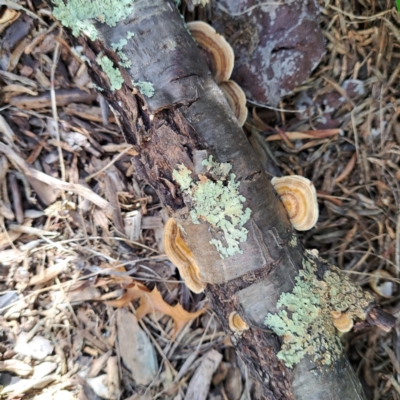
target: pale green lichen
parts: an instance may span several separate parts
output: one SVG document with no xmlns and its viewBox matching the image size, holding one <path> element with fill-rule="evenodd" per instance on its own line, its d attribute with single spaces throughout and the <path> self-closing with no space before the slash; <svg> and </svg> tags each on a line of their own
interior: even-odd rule
<svg viewBox="0 0 400 400">
<path fill-rule="evenodd" d="M 239 192 L 239 182 L 235 182 L 236 174 L 230 173 L 232 166 L 228 163 L 218 163 L 213 161 L 212 156 L 202 162 L 211 178 L 204 175 L 199 175 L 200 180 L 196 183 L 191 177 L 191 171 L 183 165 L 179 165 L 179 169 L 173 172 L 173 176 L 180 186 L 182 191 L 189 196 L 192 204 L 190 214 L 193 223 L 199 223 L 200 220 L 204 220 L 210 223 L 216 230 L 220 230 L 223 234 L 224 243 L 220 240 L 215 238 L 210 241 L 219 251 L 221 258 L 232 256 L 237 253 L 242 254 L 239 243 L 246 241 L 248 232 L 244 225 L 249 219 L 251 212 L 250 208 L 243 209 L 243 204 L 246 200 Z"/>
<path fill-rule="evenodd" d="M 128 31 L 127 34 L 127 38 L 130 39 L 134 36 L 134 32 Z"/>
<path fill-rule="evenodd" d="M 288 244 L 290 245 L 288 246 L 295 247 L 296 247 L 298 242 L 297 241 L 297 236 L 295 235 L 294 234 Z"/>
<path fill-rule="evenodd" d="M 85 34 L 92 40 L 96 40 L 98 33 L 92 21 L 93 19 L 113 27 L 120 21 L 127 18 L 133 11 L 133 0 L 69 0 L 65 2 L 62 0 L 53 0 L 54 7 L 53 12 L 54 17 L 58 19 L 64 26 L 71 28 L 73 35 L 77 37 L 81 32 Z"/>
<path fill-rule="evenodd" d="M 92 85 L 95 90 L 96 88 L 96 90 L 101 92 L 105 90 L 104 89 L 92 82 Z"/>
<path fill-rule="evenodd" d="M 130 68 L 132 64 L 132 62 L 126 55 L 123 51 L 123 47 L 128 43 L 127 39 L 123 38 L 122 37 L 118 43 L 111 43 L 111 46 L 113 50 L 117 52 L 117 53 L 120 58 L 120 65 L 126 68 Z"/>
<path fill-rule="evenodd" d="M 111 43 L 111 46 L 114 51 L 118 51 L 122 50 L 124 46 L 128 43 L 127 39 L 123 38 L 122 37 L 118 43 Z"/>
<path fill-rule="evenodd" d="M 141 81 L 135 82 L 133 79 L 132 81 L 132 85 L 139 87 L 140 92 L 147 97 L 150 98 L 153 96 L 155 91 L 154 88 L 153 84 L 150 82 Z"/>
<path fill-rule="evenodd" d="M 99 55 L 96 59 L 96 61 L 102 68 L 109 78 L 111 91 L 112 90 L 117 90 L 121 89 L 122 85 L 124 82 L 124 80 L 119 69 L 114 67 L 113 63 L 107 56 L 103 56 Z"/>
<path fill-rule="evenodd" d="M 331 266 L 331 270 L 324 273 L 323 280 L 319 280 L 316 275 L 317 267 L 311 255 L 308 251 L 303 261 L 303 268 L 295 279 L 296 283 L 291 293 L 283 293 L 277 304 L 278 308 L 285 308 L 276 314 L 268 314 L 264 323 L 278 335 L 283 337 L 283 343 L 278 356 L 288 367 L 292 367 L 308 354 L 317 362 L 326 365 L 331 365 L 341 352 L 341 345 L 334 326 L 331 311 L 345 312 L 353 319 L 365 319 L 365 310 L 374 298 L 369 293 L 363 292 L 359 286 L 351 282 L 349 278 L 343 275 L 339 269 Z"/>
</svg>

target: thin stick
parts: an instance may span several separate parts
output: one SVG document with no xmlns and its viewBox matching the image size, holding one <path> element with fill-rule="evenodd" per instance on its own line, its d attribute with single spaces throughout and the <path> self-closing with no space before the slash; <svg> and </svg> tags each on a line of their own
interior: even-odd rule
<svg viewBox="0 0 400 400">
<path fill-rule="evenodd" d="M 1 142 L 0 143 L 0 152 L 7 156 L 9 160 L 16 164 L 27 177 L 32 177 L 53 187 L 60 190 L 70 191 L 87 199 L 105 211 L 107 215 L 112 215 L 114 210 L 114 209 L 110 203 L 92 191 L 91 189 L 87 188 L 80 184 L 69 183 L 50 176 L 29 166 L 24 159 L 15 152 L 8 146 Z"/>
<path fill-rule="evenodd" d="M 51 68 L 51 84 L 50 89 L 52 112 L 53 118 L 55 125 L 58 153 L 59 157 L 59 161 L 61 176 L 61 180 L 65 182 L 65 166 L 63 158 L 59 128 L 58 121 L 58 117 L 56 100 L 55 87 L 54 89 L 55 83 L 55 72 L 59 57 L 60 43 L 57 41 L 53 55 L 53 60 Z M 61 193 L 64 200 L 65 198 L 65 193 Z"/>
<path fill-rule="evenodd" d="M 126 153 L 131 149 L 134 147 L 131 145 L 128 146 L 128 147 L 119 154 L 114 157 L 109 163 L 98 171 L 92 174 L 85 178 L 86 182 L 88 182 L 94 177 L 108 169 L 111 166 Z"/>
</svg>

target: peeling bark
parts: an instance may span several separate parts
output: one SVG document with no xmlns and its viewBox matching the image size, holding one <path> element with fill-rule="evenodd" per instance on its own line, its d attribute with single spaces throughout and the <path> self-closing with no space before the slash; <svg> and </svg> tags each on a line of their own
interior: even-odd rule
<svg viewBox="0 0 400 400">
<path fill-rule="evenodd" d="M 303 359 L 292 371 L 276 357 L 281 345 L 280 339 L 263 324 L 266 314 L 277 311 L 276 304 L 281 294 L 292 290 L 304 257 L 304 249 L 297 242 L 285 210 L 276 195 L 254 152 L 237 122 L 223 94 L 214 81 L 192 38 L 186 30 L 179 14 L 172 1 L 162 0 L 135 0 L 132 16 L 112 28 L 97 22 L 99 40 L 93 42 L 83 37 L 78 38 L 92 64 L 89 69 L 95 84 L 104 88 L 104 94 L 114 109 L 128 142 L 134 145 L 139 154 L 133 161 L 138 175 L 152 185 L 157 191 L 163 204 L 184 229 L 186 239 L 195 256 L 203 280 L 208 283 L 206 293 L 212 308 L 220 318 L 225 330 L 229 332 L 228 315 L 236 310 L 251 327 L 241 336 L 232 336 L 232 342 L 255 376 L 263 383 L 263 399 L 364 399 L 358 380 L 344 355 L 330 367 L 321 366 L 308 359 Z M 232 163 L 232 170 L 240 184 L 240 192 L 246 198 L 245 207 L 252 209 L 251 220 L 245 225 L 249 232 L 247 241 L 239 245 L 244 252 L 223 260 L 214 246 L 209 243 L 213 236 L 207 223 L 193 224 L 189 218 L 189 206 L 171 176 L 179 163 L 194 171 L 196 153 L 203 150 L 220 162 Z M 98 54 L 103 53 L 117 64 L 118 56 L 110 50 L 112 44 L 127 36 L 127 32 L 135 32 L 124 51 L 133 64 L 129 70 L 120 69 L 126 82 L 121 89 L 113 92 L 109 90 L 108 78 L 95 61 Z M 131 80 L 152 82 L 156 93 L 150 98 L 133 91 Z M 319 275 L 331 268 L 324 260 L 316 259 Z M 369 317 L 381 320 L 379 311 Z"/>
</svg>

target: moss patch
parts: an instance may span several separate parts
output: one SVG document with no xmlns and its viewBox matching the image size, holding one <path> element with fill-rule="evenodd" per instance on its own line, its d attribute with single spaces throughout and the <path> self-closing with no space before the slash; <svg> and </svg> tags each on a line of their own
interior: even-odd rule
<svg viewBox="0 0 400 400">
<path fill-rule="evenodd" d="M 325 365 L 331 365 L 341 352 L 341 345 L 334 326 L 331 311 L 347 312 L 351 318 L 363 320 L 366 316 L 364 311 L 373 299 L 372 295 L 363 291 L 337 268 L 333 267 L 324 274 L 323 281 L 316 278 L 317 267 L 310 253 L 307 250 L 303 263 L 303 269 L 295 279 L 296 283 L 291 293 L 283 293 L 276 306 L 283 309 L 277 314 L 268 314 L 264 323 L 278 335 L 283 337 L 283 343 L 278 356 L 288 367 L 292 367 L 296 364 L 308 353 L 315 361 Z"/>
<path fill-rule="evenodd" d="M 191 171 L 187 169 L 184 165 L 180 165 L 178 170 L 173 171 L 173 176 L 180 186 L 183 192 L 190 197 L 192 204 L 190 215 L 193 223 L 199 223 L 200 219 L 208 222 L 217 230 L 222 231 L 224 240 L 213 239 L 209 242 L 216 247 L 222 259 L 233 255 L 237 253 L 242 253 L 238 243 L 246 241 L 248 231 L 244 228 L 244 224 L 249 220 L 251 212 L 249 208 L 243 209 L 243 204 L 246 200 L 239 192 L 239 182 L 235 182 L 236 174 L 230 173 L 232 166 L 228 163 L 215 163 L 210 155 L 208 160 L 204 160 L 202 165 L 206 167 L 208 175 L 199 175 L 199 181 L 195 182 L 191 177 Z"/>
</svg>

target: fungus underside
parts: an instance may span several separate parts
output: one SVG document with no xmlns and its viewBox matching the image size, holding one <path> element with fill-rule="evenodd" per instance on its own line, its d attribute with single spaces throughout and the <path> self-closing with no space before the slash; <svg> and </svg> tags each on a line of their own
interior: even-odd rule
<svg viewBox="0 0 400 400">
<path fill-rule="evenodd" d="M 239 182 L 235 182 L 236 174 L 230 173 L 232 166 L 228 163 L 218 163 L 213 161 L 212 156 L 207 160 L 203 160 L 202 164 L 207 169 L 207 176 L 204 174 L 199 174 L 199 181 L 194 181 L 191 176 L 192 172 L 183 165 L 178 165 L 179 169 L 173 171 L 173 177 L 180 186 L 181 190 L 190 198 L 191 204 L 190 215 L 193 223 L 198 224 L 202 220 L 209 222 L 216 230 L 223 232 L 223 242 L 219 239 L 214 238 L 209 242 L 214 245 L 223 259 L 243 251 L 239 248 L 239 243 L 246 241 L 248 232 L 244 225 L 249 219 L 252 211 L 248 208 L 244 209 L 242 204 L 246 199 L 239 192 Z"/>
<path fill-rule="evenodd" d="M 303 262 L 303 268 L 295 279 L 296 283 L 291 293 L 282 293 L 277 304 L 281 310 L 276 314 L 268 314 L 265 320 L 265 325 L 272 329 L 276 334 L 283 337 L 283 343 L 278 356 L 288 367 L 292 367 L 308 354 L 317 362 L 326 365 L 331 365 L 341 352 L 341 345 L 334 326 L 331 311 L 346 312 L 353 319 L 357 318 L 361 320 L 365 319 L 366 315 L 364 311 L 373 299 L 372 295 L 363 291 L 358 285 L 354 283 L 337 268 L 332 266 L 330 270 L 324 273 L 323 280 L 319 280 L 316 275 L 317 266 L 310 252 L 307 249 Z"/>
</svg>

